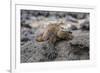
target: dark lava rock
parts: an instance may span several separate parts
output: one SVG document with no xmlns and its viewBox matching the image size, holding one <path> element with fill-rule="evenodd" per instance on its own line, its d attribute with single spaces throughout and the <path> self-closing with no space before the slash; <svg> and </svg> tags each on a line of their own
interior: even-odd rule
<svg viewBox="0 0 100 73">
<path fill-rule="evenodd" d="M 43 55 L 46 59 L 46 61 L 51 61 L 55 60 L 58 54 L 57 55 L 57 51 L 54 45 L 54 44 L 46 42 L 43 46 L 42 44 L 42 48 L 44 51 Z"/>
<path fill-rule="evenodd" d="M 73 30 L 78 30 L 78 28 L 74 25 L 72 25 L 70 29 Z"/>
<path fill-rule="evenodd" d="M 78 19 L 82 19 L 86 18 L 86 13 L 80 13 L 76 12 L 78 13 L 72 12 L 71 12 L 68 14 L 74 18 Z"/>
<path fill-rule="evenodd" d="M 87 21 L 81 24 L 81 28 L 80 29 L 84 31 L 84 30 L 89 31 L 90 29 L 89 22 Z"/>
</svg>

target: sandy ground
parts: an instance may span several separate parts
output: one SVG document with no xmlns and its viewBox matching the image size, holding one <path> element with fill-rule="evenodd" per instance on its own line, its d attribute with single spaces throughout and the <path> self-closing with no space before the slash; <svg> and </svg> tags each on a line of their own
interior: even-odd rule
<svg viewBox="0 0 100 73">
<path fill-rule="evenodd" d="M 54 12 L 42 11 L 26 10 L 21 10 L 21 42 L 21 47 L 20 51 L 21 57 L 20 56 L 21 62 L 22 63 L 38 62 L 53 61 L 60 61 L 81 60 L 89 60 L 89 14 L 87 13 L 63 12 Z M 55 44 L 55 45 L 47 43 L 46 41 L 44 42 L 38 42 L 35 40 L 37 35 L 41 33 L 43 28 L 44 30 L 46 26 L 50 23 L 57 23 L 61 22 L 62 20 L 64 23 L 64 28 L 69 31 L 71 31 L 74 37 L 73 39 L 69 41 L 63 40 L 60 41 Z"/>
</svg>

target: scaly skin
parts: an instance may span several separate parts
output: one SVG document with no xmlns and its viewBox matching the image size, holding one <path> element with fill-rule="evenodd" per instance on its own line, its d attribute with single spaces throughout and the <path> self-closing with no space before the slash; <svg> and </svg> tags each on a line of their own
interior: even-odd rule
<svg viewBox="0 0 100 73">
<path fill-rule="evenodd" d="M 40 42 L 47 41 L 51 43 L 55 43 L 59 40 L 63 39 L 64 40 L 68 40 L 66 41 L 71 40 L 72 40 L 73 36 L 71 32 L 67 31 L 60 30 L 62 29 L 62 28 L 60 24 L 59 25 L 55 24 L 51 24 L 49 25 L 45 28 L 43 33 L 42 33 L 38 36 L 36 37 L 36 41 Z"/>
</svg>

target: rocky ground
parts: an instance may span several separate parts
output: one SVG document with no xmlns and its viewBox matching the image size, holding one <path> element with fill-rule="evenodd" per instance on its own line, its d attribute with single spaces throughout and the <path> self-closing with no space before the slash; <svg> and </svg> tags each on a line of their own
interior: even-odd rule
<svg viewBox="0 0 100 73">
<path fill-rule="evenodd" d="M 52 12 L 46 11 L 42 11 L 26 10 L 21 10 L 21 47 L 20 51 L 21 57 L 20 56 L 21 62 L 22 63 L 26 63 L 37 62 L 54 61 L 59 61 L 80 60 L 89 60 L 89 28 L 89 13 L 67 12 L 56 12 L 50 11 Z M 35 40 L 36 36 L 37 35 L 41 32 L 41 28 L 42 30 L 47 24 L 52 22 L 56 23 L 63 20 L 65 25 L 68 25 L 64 27 L 66 28 L 66 29 L 71 31 L 74 37 L 71 41 L 62 40 L 58 42 L 54 45 L 46 42 L 38 42 Z"/>
</svg>

